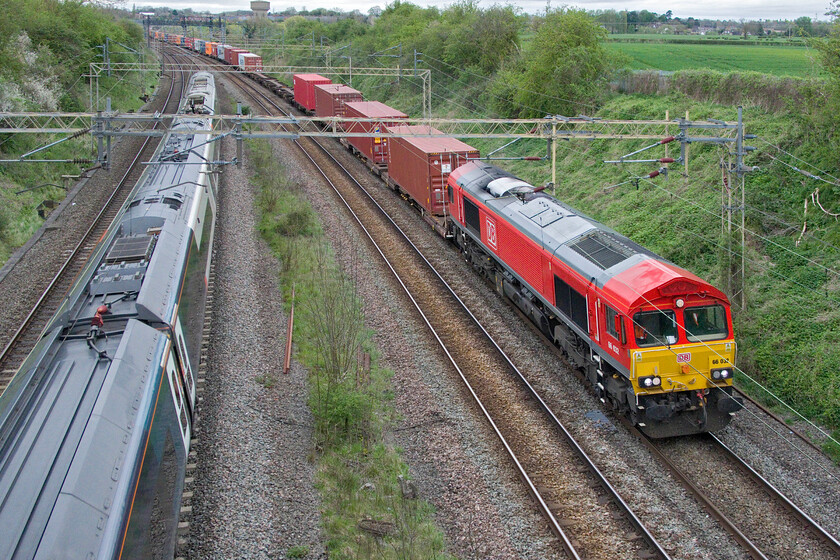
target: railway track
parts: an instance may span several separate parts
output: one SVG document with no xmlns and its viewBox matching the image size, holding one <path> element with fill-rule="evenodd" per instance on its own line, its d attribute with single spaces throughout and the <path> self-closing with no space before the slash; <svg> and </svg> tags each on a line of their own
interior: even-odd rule
<svg viewBox="0 0 840 560">
<path fill-rule="evenodd" d="M 771 483 L 713 434 L 678 440 L 653 441 L 637 432 L 639 438 L 697 498 L 708 512 L 724 526 L 744 548 L 752 558 L 840 558 L 840 542 L 797 506 Z M 699 456 L 719 458 L 716 462 L 698 461 Z M 787 535 L 796 535 L 796 539 L 788 539 Z"/>
<path fill-rule="evenodd" d="M 662 463 L 675 471 L 675 476 L 720 523 L 751 557 L 758 558 L 799 556 L 821 558 L 832 558 L 840 555 L 837 540 L 762 478 L 743 460 L 734 456 L 721 442 L 711 438 L 687 439 L 684 445 L 690 448 L 694 441 L 701 440 L 705 455 L 717 458 L 706 463 L 707 472 L 683 472 L 676 465 L 669 450 L 654 452 Z M 343 180 L 335 179 L 330 182 L 347 207 L 356 209 L 366 204 L 356 199 L 349 188 L 340 186 Z M 591 550 L 575 536 L 574 520 L 564 518 L 560 512 L 561 529 L 572 527 L 565 538 L 577 550 L 578 546 L 587 553 Z M 729 487 L 731 492 L 704 492 L 702 485 L 711 484 L 714 491 L 714 482 L 720 480 L 721 476 L 715 476 L 715 471 L 726 472 L 725 477 L 735 481 Z M 544 502 L 550 511 L 554 504 L 551 497 L 552 489 L 535 476 L 531 484 L 535 492 L 548 491 L 536 502 Z M 410 279 L 403 286 L 434 332 L 439 328 L 431 313 L 428 318 L 424 313 L 425 305 L 410 295 L 415 289 Z M 317 161 L 325 177 L 340 177 L 341 171 L 328 169 L 337 163 L 331 163 L 325 156 L 313 155 L 312 159 Z M 743 507 L 743 500 L 739 499 L 743 488 L 753 493 L 750 504 L 762 503 L 761 512 L 754 512 L 755 506 Z M 377 249 L 384 257 L 387 253 L 400 254 L 400 249 L 387 249 L 390 242 L 386 241 L 383 246 L 377 245 Z M 261 97 L 256 86 L 244 81 L 241 87 Z M 437 336 L 439 343 L 453 332 L 443 328 Z M 256 102 L 268 112 L 269 104 L 277 106 L 273 100 Z M 379 234 L 372 232 L 366 233 L 375 244 L 379 244 Z M 316 143 L 312 138 L 298 142 L 302 150 L 304 142 L 314 147 Z M 468 387 L 473 375 L 460 371 Z M 519 398 L 540 400 L 534 392 L 526 396 L 520 394 Z M 636 552 L 644 556 L 657 554 L 649 550 Z M 491 416 L 500 413 L 488 407 L 485 413 Z M 472 336 L 461 333 L 461 340 L 475 340 Z M 460 363 L 444 346 L 444 350 L 456 364 Z M 470 390 L 480 400 L 483 390 Z M 529 458 L 518 462 L 524 468 L 528 466 Z M 401 277 L 396 265 L 390 265 L 397 276 Z M 356 217 L 355 219 L 367 222 L 368 218 Z M 573 557 L 576 552 L 566 550 Z M 493 401 L 497 395 L 492 395 L 489 400 Z M 752 518 L 760 520 L 753 523 Z M 545 445 L 551 444 L 540 440 Z M 489 362 L 481 362 L 486 366 Z"/>
<path fill-rule="evenodd" d="M 803 510 L 714 434 L 677 439 L 653 440 L 644 435 L 622 417 L 616 417 L 671 473 L 712 517 L 724 528 L 750 557 L 756 559 L 781 558 L 840 558 L 840 541 Z M 547 349 L 562 359 L 561 350 L 543 338 L 539 330 L 512 304 L 511 309 L 543 340 Z M 790 534 L 802 535 L 796 541 L 801 550 L 797 550 L 785 544 Z M 743 506 L 748 490 L 752 497 L 750 502 L 763 504 L 761 508 Z M 783 421 L 775 415 L 769 415 L 784 426 Z M 710 462 L 707 457 L 719 457 L 718 462 Z M 720 487 L 720 480 L 727 480 L 723 491 Z M 804 435 L 791 432 L 806 442 Z M 758 404 L 759 410 L 767 410 Z"/>
<path fill-rule="evenodd" d="M 0 393 L 4 391 L 22 363 L 40 338 L 44 327 L 60 306 L 67 292 L 87 262 L 98 241 L 116 217 L 140 176 L 143 170 L 141 163 L 146 158 L 150 157 L 156 147 L 151 137 L 147 137 L 98 214 L 73 248 L 67 250 L 64 262 L 6 344 L 0 353 Z M 170 86 L 164 105 L 164 112 L 175 112 L 181 97 L 180 92 L 184 85 L 183 75 L 179 74 L 178 80 L 173 76 L 170 82 Z M 175 86 L 180 83 L 180 89 Z"/>
<path fill-rule="evenodd" d="M 392 271 L 455 369 L 512 462 L 561 545 L 570 558 L 593 557 L 621 557 L 629 553 L 648 558 L 670 558 L 661 546 L 531 386 L 514 364 L 433 267 L 362 186 L 321 144 L 311 139 L 297 141 L 298 145 L 332 188 Z M 274 100 L 266 97 L 253 85 L 246 81 L 239 84 L 265 112 L 286 112 Z M 446 342 L 470 340 L 470 345 Z"/>
</svg>

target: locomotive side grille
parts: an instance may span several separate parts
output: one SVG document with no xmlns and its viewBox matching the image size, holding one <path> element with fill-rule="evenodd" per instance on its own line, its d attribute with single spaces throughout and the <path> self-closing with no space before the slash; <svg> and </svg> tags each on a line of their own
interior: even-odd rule
<svg viewBox="0 0 840 560">
<path fill-rule="evenodd" d="M 569 247 L 588 260 L 603 269 L 607 269 L 620 263 L 633 255 L 632 251 L 616 242 L 600 232 L 589 235 L 578 241 L 569 245 Z"/>
<path fill-rule="evenodd" d="M 475 234 L 480 236 L 480 221 L 478 207 L 471 201 L 468 198 L 464 197 L 464 208 L 465 222 L 468 228 Z"/>
</svg>

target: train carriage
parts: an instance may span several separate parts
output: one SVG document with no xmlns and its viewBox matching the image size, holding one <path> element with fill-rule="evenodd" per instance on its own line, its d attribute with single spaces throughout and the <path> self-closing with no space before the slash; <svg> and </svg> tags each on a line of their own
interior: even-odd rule
<svg viewBox="0 0 840 560">
<path fill-rule="evenodd" d="M 315 86 L 318 85 L 331 84 L 332 80 L 317 74 L 293 74 L 293 80 L 294 102 L 300 108 L 305 111 L 314 112 L 316 107 Z"/>
<path fill-rule="evenodd" d="M 211 73 L 194 74 L 180 112 L 190 114 L 177 119 L 128 199 L 37 344 L 0 399 L 0 558 L 172 558 L 196 400 L 195 379 L 200 351 L 206 293 L 215 222 L 216 178 L 208 169 L 217 149 L 204 131 L 212 124 L 204 115 L 214 112 L 215 86 Z"/>
<path fill-rule="evenodd" d="M 376 122 L 354 122 L 343 128 L 349 133 L 356 132 L 360 133 L 373 134 L 384 132 L 386 128 L 396 126 L 398 122 L 407 119 L 408 115 L 377 101 L 345 102 L 345 115 L 350 118 L 373 119 L 380 119 Z M 347 138 L 347 143 L 380 173 L 387 166 L 389 141 L 387 137 L 353 136 Z"/>
</svg>

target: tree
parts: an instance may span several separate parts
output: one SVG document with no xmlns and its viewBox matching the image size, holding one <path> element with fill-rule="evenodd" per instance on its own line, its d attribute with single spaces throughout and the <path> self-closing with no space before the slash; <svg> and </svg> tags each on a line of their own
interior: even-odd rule
<svg viewBox="0 0 840 560">
<path fill-rule="evenodd" d="M 800 36 L 807 37 L 813 36 L 813 26 L 811 18 L 806 16 L 802 16 L 794 21 L 797 29 L 796 33 Z"/>
<path fill-rule="evenodd" d="M 548 114 L 561 114 L 572 115 L 595 112 L 597 102 L 605 96 L 609 76 L 617 66 L 617 59 L 602 45 L 607 32 L 582 10 L 563 8 L 549 13 L 537 26 L 536 35 L 524 59 L 524 71 L 516 88 L 514 98 L 521 116 L 539 117 Z"/>
</svg>

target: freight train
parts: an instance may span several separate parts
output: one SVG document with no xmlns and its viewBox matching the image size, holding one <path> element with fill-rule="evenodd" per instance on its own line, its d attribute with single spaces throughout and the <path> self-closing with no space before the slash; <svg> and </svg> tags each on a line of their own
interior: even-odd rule
<svg viewBox="0 0 840 560">
<path fill-rule="evenodd" d="M 107 231 L 35 347 L 0 398 L 0 558 L 73 558 L 124 559 L 173 558 L 196 401 L 196 384 L 215 224 L 217 184 L 209 164 L 216 159 L 216 145 L 205 131 L 211 129 L 216 93 L 213 74 L 201 71 L 192 76 L 177 118 L 115 220 Z"/>
<path fill-rule="evenodd" d="M 372 134 L 381 131 L 410 135 L 402 137 L 350 137 L 341 141 L 382 177 L 386 184 L 409 199 L 438 233 L 452 239 L 467 260 L 542 330 L 582 371 L 597 396 L 651 437 L 668 437 L 720 430 L 743 405 L 731 392 L 736 352 L 730 305 L 726 296 L 712 285 L 495 166 L 480 162 L 479 151 L 455 139 L 438 137 L 439 131 L 426 126 L 408 127 L 405 114 L 379 102 L 363 101 L 361 93 L 317 74 L 295 74 L 292 89 L 261 73 L 247 74 L 311 115 L 381 119 L 377 122 L 347 121 L 344 129 Z"/>
</svg>

